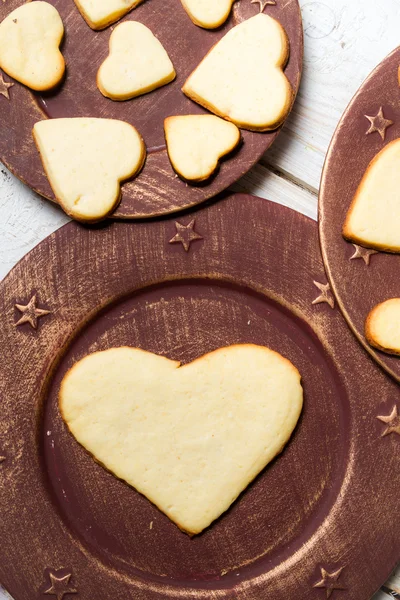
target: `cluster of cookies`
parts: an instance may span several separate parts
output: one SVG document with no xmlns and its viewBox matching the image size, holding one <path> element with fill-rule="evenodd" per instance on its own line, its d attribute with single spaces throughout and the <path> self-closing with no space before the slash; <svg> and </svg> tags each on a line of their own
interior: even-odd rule
<svg viewBox="0 0 400 600">
<path fill-rule="evenodd" d="M 239 146 L 241 139 L 239 128 L 262 132 L 276 129 L 286 118 L 293 100 L 293 90 L 283 71 L 289 56 L 289 45 L 286 33 L 279 22 L 261 13 L 234 27 L 213 47 L 187 79 L 182 88 L 184 94 L 214 114 L 171 116 L 165 119 L 164 128 L 166 144 L 171 164 L 178 176 L 190 183 L 204 182 L 214 174 L 221 159 Z M 81 221 L 94 222 L 104 218 L 115 210 L 121 195 L 121 182 L 136 176 L 143 167 L 146 156 L 145 143 L 137 130 L 128 122 L 102 118 L 58 118 L 37 122 L 32 131 L 46 173 L 57 200 L 69 215 Z M 38 0 L 23 5 L 9 14 L 0 25 L 0 67 L 10 76 L 35 91 L 47 91 L 61 84 L 65 71 L 65 62 L 59 48 L 64 34 L 64 27 L 58 11 L 49 3 Z M 150 92 L 173 81 L 177 75 L 167 51 L 149 28 L 136 21 L 125 21 L 114 28 L 109 41 L 109 55 L 98 68 L 97 85 L 102 94 L 114 101 L 126 101 Z M 115 22 L 139 4 L 143 0 L 75 0 L 82 15 L 90 27 L 96 30 L 102 29 Z M 182 0 L 182 5 L 195 25 L 209 29 L 219 27 L 230 14 L 233 0 Z"/>
<path fill-rule="evenodd" d="M 400 201 L 399 172 L 400 150 L 400 140 L 396 139 L 375 156 L 369 165 L 358 188 L 347 215 L 343 228 L 343 236 L 347 240 L 368 248 L 394 253 L 400 253 L 400 236 L 398 212 L 398 208 Z M 367 318 L 365 326 L 365 334 L 370 345 L 390 354 L 400 354 L 400 298 L 392 298 L 374 307 Z"/>
</svg>

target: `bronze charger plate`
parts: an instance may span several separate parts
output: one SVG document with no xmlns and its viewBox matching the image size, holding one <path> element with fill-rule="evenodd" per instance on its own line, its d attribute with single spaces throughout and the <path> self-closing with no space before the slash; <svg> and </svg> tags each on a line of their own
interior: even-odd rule
<svg viewBox="0 0 400 600">
<path fill-rule="evenodd" d="M 350 205 L 363 176 L 371 160 L 389 143 L 400 136 L 400 90 L 398 76 L 400 61 L 400 48 L 396 48 L 372 73 L 361 87 L 346 110 L 333 137 L 327 156 L 323 172 L 319 200 L 319 229 L 323 258 L 328 276 L 339 305 L 350 327 L 358 339 L 378 363 L 400 382 L 400 358 L 386 354 L 371 347 L 366 340 L 364 330 L 365 320 L 373 307 L 387 299 L 400 296 L 400 256 L 366 249 L 347 242 L 342 236 L 342 228 Z"/>
<path fill-rule="evenodd" d="M 148 26 L 160 40 L 168 52 L 177 72 L 175 81 L 153 92 L 129 101 L 115 102 L 102 96 L 96 85 L 97 70 L 108 54 L 108 45 L 112 27 L 96 33 L 88 27 L 72 0 L 50 0 L 61 14 L 66 31 L 62 49 L 67 65 L 66 79 L 55 92 L 41 95 L 35 94 L 16 82 L 0 96 L 0 158 L 11 171 L 34 190 L 49 199 L 55 200 L 33 140 L 31 132 L 34 123 L 45 118 L 90 116 L 120 119 L 135 125 L 146 141 L 148 155 L 144 168 L 137 178 L 122 185 L 122 201 L 113 215 L 121 219 L 162 215 L 195 205 L 226 189 L 250 169 L 275 140 L 278 132 L 258 133 L 242 130 L 242 144 L 237 151 L 221 163 L 219 171 L 213 178 L 201 185 L 189 185 L 176 176 L 169 161 L 165 144 L 163 124 L 165 117 L 172 115 L 201 113 L 208 112 L 183 95 L 181 88 L 186 79 L 213 45 L 233 26 L 262 10 L 279 21 L 286 30 L 290 41 L 290 57 L 285 72 L 296 94 L 299 86 L 302 66 L 303 40 L 301 15 L 298 0 L 256 0 L 239 0 L 234 4 L 231 16 L 224 26 L 215 31 L 208 31 L 194 25 L 183 8 L 180 0 L 146 0 L 122 20 L 136 20 Z M 21 4 L 21 0 L 4 0 L 0 5 L 0 21 L 12 10 Z"/>
<path fill-rule="evenodd" d="M 0 285 L 2 363 L 1 367 L 0 472 L 0 581 L 16 600 L 56 600 L 198 599 L 301 600 L 366 600 L 384 582 L 400 555 L 398 511 L 400 429 L 387 417 L 400 403 L 398 388 L 356 343 L 328 291 L 314 222 L 286 208 L 255 197 L 236 194 L 174 220 L 112 224 L 90 229 L 72 222 L 50 236 L 22 259 Z M 118 345 L 137 346 L 185 363 L 223 345 L 248 342 L 269 346 L 290 359 L 301 372 L 305 394 L 304 411 L 294 435 L 282 455 L 266 468 L 224 515 L 200 535 L 189 538 L 145 498 L 97 464 L 68 432 L 59 413 L 57 398 L 60 381 L 67 369 L 86 353 Z"/>
</svg>

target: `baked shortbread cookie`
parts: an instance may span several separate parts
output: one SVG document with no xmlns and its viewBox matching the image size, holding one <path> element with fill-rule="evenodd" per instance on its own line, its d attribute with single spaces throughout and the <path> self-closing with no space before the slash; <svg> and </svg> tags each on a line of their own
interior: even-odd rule
<svg viewBox="0 0 400 600">
<path fill-rule="evenodd" d="M 114 100 L 126 100 L 147 93 L 172 81 L 176 76 L 173 65 L 167 53 L 161 43 L 145 25 L 134 21 L 127 21 L 118 25 L 111 34 L 109 44 L 110 53 L 100 67 L 97 76 L 97 85 L 102 94 Z"/>
<path fill-rule="evenodd" d="M 195 182 L 200 182 L 209 178 L 216 171 L 220 159 L 237 147 L 240 141 L 240 132 L 236 125 L 213 115 L 185 115 L 168 117 L 164 122 L 164 127 L 168 153 L 172 165 L 175 171 L 184 179 Z"/>
<path fill-rule="evenodd" d="M 89 26 L 95 30 L 100 30 L 117 21 L 131 10 L 140 4 L 144 0 L 74 0 L 81 14 Z"/>
<path fill-rule="evenodd" d="M 57 10 L 50 4 L 43 1 L 37 0 L 22 5 L 10 13 L 0 24 L 0 68 L 10 76 L 32 89 L 38 91 L 45 91 L 51 89 L 57 85 L 63 77 L 65 69 L 65 62 L 59 48 L 64 32 L 62 20 Z"/>
<path fill-rule="evenodd" d="M 67 214 L 80 221 L 96 222 L 104 218 L 114 210 L 120 199 L 120 182 L 132 177 L 140 171 L 145 159 L 146 150 L 142 138 L 133 126 L 123 121 L 97 118 L 62 118 L 40 121 L 33 127 L 33 136 L 38 149 L 48 178 L 57 200 Z"/>
<path fill-rule="evenodd" d="M 266 131 L 276 129 L 287 117 L 293 101 L 293 92 L 290 84 L 283 71 L 289 55 L 289 44 L 287 36 L 281 25 L 274 19 L 265 14 L 261 13 L 232 28 L 210 51 L 186 81 L 182 89 L 186 95 L 212 112 L 235 123 L 238 127 L 256 131 Z"/>
<path fill-rule="evenodd" d="M 395 253 L 400 251 L 400 139 L 396 139 L 385 147 L 370 163 L 359 186 L 346 217 L 343 229 L 344 238 L 357 244 L 368 247 Z"/>
<path fill-rule="evenodd" d="M 252 345 L 234 345 L 211 352 L 186 365 L 136 348 L 114 348 L 86 356 L 72 367 L 61 383 L 59 402 L 61 414 L 75 438 L 106 468 L 141 492 L 184 531 L 190 534 L 200 533 L 225 511 L 262 469 L 282 450 L 294 430 L 302 409 L 303 395 L 299 372 L 288 360 L 268 348 Z"/>
<path fill-rule="evenodd" d="M 375 306 L 366 319 L 365 332 L 367 340 L 369 344 L 387 353 L 392 354 L 400 355 L 400 298 L 393 298 Z"/>
<path fill-rule="evenodd" d="M 207 29 L 213 29 L 222 25 L 227 19 L 230 13 L 233 4 L 235 0 L 181 0 L 183 6 L 194 24 Z"/>
</svg>

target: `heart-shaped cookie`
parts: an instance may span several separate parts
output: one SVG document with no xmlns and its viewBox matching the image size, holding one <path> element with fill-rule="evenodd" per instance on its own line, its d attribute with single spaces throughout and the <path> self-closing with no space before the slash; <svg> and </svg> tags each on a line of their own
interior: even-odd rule
<svg viewBox="0 0 400 600">
<path fill-rule="evenodd" d="M 229 15 L 233 4 L 235 0 L 181 0 L 182 4 L 192 21 L 199 26 L 208 29 L 213 29 L 219 27 L 225 22 Z"/>
<path fill-rule="evenodd" d="M 45 91 L 55 87 L 62 79 L 65 69 L 65 62 L 59 48 L 64 32 L 62 20 L 57 10 L 50 4 L 43 1 L 37 0 L 22 5 L 10 13 L 0 24 L 0 68 L 13 78 L 34 90 Z"/>
<path fill-rule="evenodd" d="M 108 56 L 100 67 L 97 76 L 97 85 L 102 94 L 114 100 L 126 100 L 147 93 L 172 81 L 176 75 L 173 65 L 167 53 L 161 43 L 145 25 L 134 21 L 127 21 L 118 25 L 110 36 L 109 47 L 110 51 Z"/>
<path fill-rule="evenodd" d="M 370 163 L 359 186 L 347 215 L 343 230 L 343 236 L 348 240 L 364 246 L 390 252 L 400 252 L 400 138 L 387 145 Z"/>
<path fill-rule="evenodd" d="M 95 118 L 61 118 L 41 121 L 35 124 L 33 131 L 34 140 L 40 153 L 43 165 L 56 198 L 66 213 L 77 220 L 94 222 L 102 219 L 112 212 L 120 199 L 120 182 L 136 175 L 144 163 L 146 151 L 142 138 L 133 126 L 123 121 Z"/>
<path fill-rule="evenodd" d="M 74 0 L 81 14 L 89 26 L 95 30 L 100 30 L 117 21 L 131 10 L 140 4 L 144 0 Z"/>
<path fill-rule="evenodd" d="M 373 346 L 386 353 L 400 355 L 400 298 L 392 298 L 374 307 L 368 316 L 365 326 L 365 332 L 368 342 Z"/>
<path fill-rule="evenodd" d="M 180 176 L 189 181 L 200 182 L 209 178 L 217 169 L 220 158 L 231 152 L 240 143 L 240 130 L 233 124 L 213 115 L 184 115 L 165 118 L 164 127 L 168 153 L 173 168 Z"/>
<path fill-rule="evenodd" d="M 210 51 L 186 81 L 182 89 L 186 95 L 212 112 L 235 123 L 238 127 L 256 131 L 265 131 L 274 129 L 281 125 L 289 112 L 293 99 L 293 92 L 290 84 L 283 71 L 289 55 L 289 43 L 285 31 L 277 21 L 267 15 L 260 13 L 231 29 Z"/>
<path fill-rule="evenodd" d="M 294 430 L 302 408 L 303 394 L 298 371 L 286 358 L 264 347 L 249 345 L 238 345 L 219 349 L 184 366 L 175 361 L 135 348 L 116 348 L 88 355 L 72 367 L 62 381 L 59 398 L 61 414 L 75 438 L 101 463 L 114 474 L 133 486 L 155 504 L 183 530 L 191 534 L 199 533 L 223 513 L 254 478 L 283 448 Z"/>
</svg>

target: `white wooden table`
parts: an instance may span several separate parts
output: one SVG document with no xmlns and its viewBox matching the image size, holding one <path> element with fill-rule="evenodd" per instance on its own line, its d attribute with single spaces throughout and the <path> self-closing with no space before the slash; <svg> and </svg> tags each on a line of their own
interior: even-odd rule
<svg viewBox="0 0 400 600">
<path fill-rule="evenodd" d="M 300 0 L 303 14 L 305 38 L 305 64 L 302 86 L 293 112 L 274 146 L 253 169 L 234 186 L 235 190 L 249 192 L 289 206 L 315 219 L 317 215 L 317 200 L 321 172 L 328 145 L 341 114 L 361 83 L 375 66 L 400 43 L 400 0 Z M 39 197 L 16 179 L 0 164 L 0 278 L 4 276 L 22 256 L 49 234 L 69 220 L 60 209 Z M 400 567 L 388 582 L 388 588 L 400 591 Z M 390 597 L 382 591 L 373 600 L 384 600 Z M 0 592 L 0 600 L 7 597 Z"/>
</svg>

